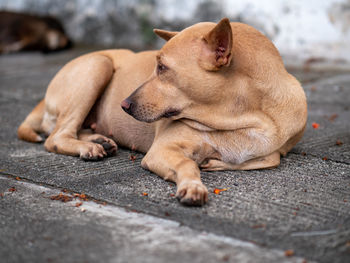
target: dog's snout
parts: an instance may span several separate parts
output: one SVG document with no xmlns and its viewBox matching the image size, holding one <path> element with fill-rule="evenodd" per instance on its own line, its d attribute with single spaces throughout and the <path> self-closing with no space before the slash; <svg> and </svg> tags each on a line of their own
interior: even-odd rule
<svg viewBox="0 0 350 263">
<path fill-rule="evenodd" d="M 130 100 L 126 99 L 121 102 L 121 106 L 124 110 L 128 110 L 130 107 L 132 103 L 131 104 Z"/>
<path fill-rule="evenodd" d="M 132 106 L 133 106 L 133 102 L 129 99 L 128 98 L 126 99 L 121 102 L 121 106 L 123 110 L 129 114 L 131 114 Z"/>
</svg>

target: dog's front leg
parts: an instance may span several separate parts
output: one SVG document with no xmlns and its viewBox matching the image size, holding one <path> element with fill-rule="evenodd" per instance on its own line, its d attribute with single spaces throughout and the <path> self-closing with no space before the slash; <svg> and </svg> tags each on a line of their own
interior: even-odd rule
<svg viewBox="0 0 350 263">
<path fill-rule="evenodd" d="M 183 145 L 171 144 L 163 145 L 155 143 L 143 159 L 141 164 L 143 168 L 150 170 L 166 180 L 172 181 L 177 184 L 177 191 L 176 196 L 181 203 L 187 205 L 202 205 L 208 201 L 208 190 L 201 181 L 200 176 L 200 171 L 196 162 L 190 158 L 192 150 L 186 149 Z"/>
</svg>

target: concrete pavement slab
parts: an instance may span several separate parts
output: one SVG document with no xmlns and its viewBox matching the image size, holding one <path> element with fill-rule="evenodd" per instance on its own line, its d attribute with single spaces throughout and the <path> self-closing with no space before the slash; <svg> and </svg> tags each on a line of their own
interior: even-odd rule
<svg viewBox="0 0 350 263">
<path fill-rule="evenodd" d="M 3 195 L 0 199 L 0 257 L 2 263 L 23 262 L 29 263 L 52 262 L 103 262 L 107 263 L 128 262 L 148 262 L 153 263 L 176 262 L 272 262 L 301 263 L 304 259 L 292 256 L 287 257 L 284 251 L 260 247 L 251 243 L 202 231 L 196 231 L 173 221 L 130 211 L 120 208 L 91 201 L 82 201 L 76 198 L 68 202 L 55 201 L 50 199 L 60 194 L 71 197 L 71 193 L 63 193 L 55 189 L 37 185 L 0 176 L 0 191 Z"/>
<path fill-rule="evenodd" d="M 307 259 L 322 262 L 345 262 L 350 259 L 350 131 L 349 97 L 350 91 L 350 76 L 343 72 L 317 76 L 314 72 L 312 78 L 308 78 L 306 72 L 301 80 L 305 80 L 305 88 L 309 103 L 309 120 L 304 138 L 281 163 L 277 169 L 254 171 L 237 171 L 202 173 L 203 180 L 210 192 L 210 203 L 201 208 L 190 208 L 179 205 L 174 197 L 175 185 L 164 181 L 153 174 L 140 168 L 141 154 L 122 149 L 113 157 L 100 162 L 88 163 L 77 158 L 47 153 L 41 145 L 27 143 L 17 140 L 15 130 L 36 103 L 43 97 L 48 82 L 63 63 L 81 51 L 75 51 L 44 57 L 39 54 L 29 54 L 0 57 L 0 120 L 2 124 L 0 136 L 0 146 L 1 174 L 28 179 L 28 183 L 38 184 L 59 189 L 65 188 L 73 192 L 84 193 L 91 197 L 108 203 L 159 217 L 173 220 L 196 231 L 202 231 L 254 243 L 268 248 L 282 250 L 294 249 L 296 255 Z M 216 187 L 229 189 L 216 196 L 212 192 Z M 319 124 L 318 130 L 311 127 L 314 122 Z M 136 155 L 135 163 L 130 160 L 130 155 Z"/>
</svg>

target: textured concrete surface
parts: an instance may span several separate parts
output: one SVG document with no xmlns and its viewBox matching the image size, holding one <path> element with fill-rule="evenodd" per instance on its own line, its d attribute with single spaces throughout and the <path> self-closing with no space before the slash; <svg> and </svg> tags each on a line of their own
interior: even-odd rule
<svg viewBox="0 0 350 263">
<path fill-rule="evenodd" d="M 51 201 L 51 197 L 61 193 L 58 190 L 22 181 L 14 181 L 0 176 L 1 190 L 14 187 L 17 191 L 11 192 L 6 191 L 1 203 L 0 224 L 2 230 L 0 239 L 2 262 L 145 262 L 253 262 L 303 262 L 301 258 L 293 257 L 287 258 L 283 251 L 263 248 L 248 242 L 221 236 L 206 232 L 193 230 L 176 222 L 126 210 L 118 207 L 85 200 L 81 206 L 75 207 L 81 202 L 78 198 L 66 203 Z"/>
<path fill-rule="evenodd" d="M 303 83 L 309 102 L 309 118 L 306 133 L 303 139 L 281 163 L 277 169 L 256 171 L 202 172 L 202 177 L 210 192 L 208 204 L 201 208 L 189 208 L 180 205 L 174 197 L 175 186 L 140 168 L 141 155 L 121 148 L 116 156 L 99 162 L 84 162 L 77 158 L 46 153 L 42 145 L 23 142 L 16 138 L 16 128 L 32 108 L 44 95 L 46 86 L 57 70 L 68 60 L 86 50 L 73 51 L 46 56 L 38 54 L 25 54 L 0 57 L 0 120 L 1 124 L 0 143 L 0 193 L 4 193 L 0 200 L 0 258 L 5 258 L 9 262 L 21 262 L 28 255 L 28 262 L 96 262 L 99 258 L 106 262 L 138 262 L 137 255 L 145 254 L 144 261 L 169 262 L 202 262 L 206 259 L 210 262 L 272 262 L 291 261 L 346 262 L 350 259 L 350 72 L 310 72 L 306 70 L 295 70 L 295 74 Z M 46 198 L 63 189 L 67 189 L 67 194 L 82 193 L 99 202 L 107 202 L 106 206 L 86 202 L 79 208 L 74 207 L 75 202 L 62 203 Z M 159 235 L 147 235 L 148 222 L 160 227 Z M 212 193 L 215 188 L 228 188 L 218 196 Z M 284 257 L 285 250 L 293 250 L 295 258 Z M 319 124 L 318 130 L 311 127 L 314 122 Z M 134 162 L 130 160 L 130 154 L 137 157 Z M 140 221 L 133 220 L 136 211 Z M 41 194 L 41 186 L 48 194 Z M 80 208 L 85 208 L 86 212 L 82 214 Z M 14 186 L 18 191 L 9 191 Z"/>
</svg>

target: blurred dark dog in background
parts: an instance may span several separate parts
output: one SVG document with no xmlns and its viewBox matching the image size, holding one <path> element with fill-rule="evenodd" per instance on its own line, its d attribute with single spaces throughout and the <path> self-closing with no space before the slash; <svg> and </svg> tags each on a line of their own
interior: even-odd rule
<svg viewBox="0 0 350 263">
<path fill-rule="evenodd" d="M 66 49 L 72 46 L 72 42 L 65 33 L 63 26 L 56 18 L 48 16 L 40 16 L 23 13 L 18 13 L 6 11 L 0 11 L 0 54 L 22 51 L 41 51 L 45 53 Z"/>
</svg>

